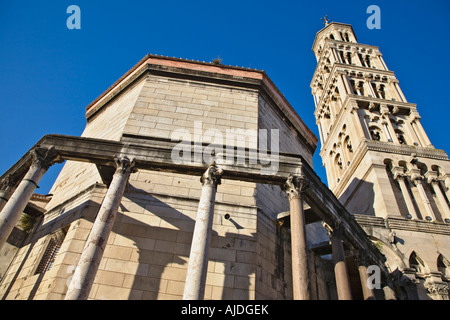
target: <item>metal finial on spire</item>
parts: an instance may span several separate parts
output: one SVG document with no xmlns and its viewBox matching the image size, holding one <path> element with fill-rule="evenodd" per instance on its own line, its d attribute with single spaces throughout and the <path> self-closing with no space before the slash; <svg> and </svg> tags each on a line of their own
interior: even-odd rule
<svg viewBox="0 0 450 320">
<path fill-rule="evenodd" d="M 328 19 L 327 18 L 328 15 L 325 15 L 325 17 L 320 19 L 324 21 L 323 23 L 325 26 L 329 25 L 330 20 Z"/>
</svg>

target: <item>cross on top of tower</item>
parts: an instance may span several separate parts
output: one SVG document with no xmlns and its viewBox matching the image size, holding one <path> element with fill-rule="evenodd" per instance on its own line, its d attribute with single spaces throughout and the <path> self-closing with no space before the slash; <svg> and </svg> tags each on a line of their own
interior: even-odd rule
<svg viewBox="0 0 450 320">
<path fill-rule="evenodd" d="M 324 21 L 323 23 L 326 27 L 329 23 L 331 21 L 328 19 L 327 18 L 328 15 L 325 15 L 325 17 L 320 19 Z"/>
</svg>

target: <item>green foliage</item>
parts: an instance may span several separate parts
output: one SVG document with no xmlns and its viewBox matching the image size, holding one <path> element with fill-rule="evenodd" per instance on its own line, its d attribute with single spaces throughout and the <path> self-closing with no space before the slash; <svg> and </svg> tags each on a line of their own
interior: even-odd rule
<svg viewBox="0 0 450 320">
<path fill-rule="evenodd" d="M 21 218 L 20 221 L 19 225 L 22 230 L 28 233 L 33 229 L 36 219 L 33 217 L 29 215 L 24 213 Z"/>
<path fill-rule="evenodd" d="M 383 248 L 383 243 L 380 241 L 376 241 L 374 244 L 377 249 L 380 250 Z"/>
<path fill-rule="evenodd" d="M 214 59 L 212 63 L 215 65 L 222 65 L 222 60 L 219 56 L 218 58 Z"/>
</svg>

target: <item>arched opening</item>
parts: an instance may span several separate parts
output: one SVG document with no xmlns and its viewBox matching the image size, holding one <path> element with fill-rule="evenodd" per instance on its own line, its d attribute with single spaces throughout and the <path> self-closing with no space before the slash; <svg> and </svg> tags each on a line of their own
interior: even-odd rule
<svg viewBox="0 0 450 320">
<path fill-rule="evenodd" d="M 381 141 L 381 131 L 378 127 L 374 126 L 371 126 L 369 129 L 372 140 L 377 141 Z"/>
<path fill-rule="evenodd" d="M 344 145 L 347 149 L 349 153 L 353 153 L 353 148 L 351 143 L 350 138 L 348 135 L 344 140 Z"/>
<path fill-rule="evenodd" d="M 395 129 L 395 133 L 400 144 L 407 145 L 407 144 L 404 134 L 401 130 L 397 129 Z"/>
<path fill-rule="evenodd" d="M 449 260 L 445 258 L 442 254 L 439 254 L 437 261 L 437 268 L 442 274 L 442 275 L 445 279 L 446 280 L 450 280 L 450 264 Z"/>
<path fill-rule="evenodd" d="M 425 274 L 426 272 L 425 268 L 425 264 L 421 258 L 417 255 L 415 251 L 413 251 L 410 256 L 409 259 L 409 264 L 410 268 L 414 269 L 417 274 Z"/>
<path fill-rule="evenodd" d="M 342 159 L 341 155 L 338 153 L 335 158 L 335 164 L 339 169 L 341 171 L 343 170 L 343 166 Z"/>
<path fill-rule="evenodd" d="M 436 171 L 438 176 L 438 178 L 442 178 L 445 174 L 442 170 L 440 166 L 436 165 L 432 165 L 431 168 L 432 171 Z"/>
<path fill-rule="evenodd" d="M 350 42 L 348 33 L 347 32 L 344 34 L 345 40 L 346 42 Z"/>
</svg>

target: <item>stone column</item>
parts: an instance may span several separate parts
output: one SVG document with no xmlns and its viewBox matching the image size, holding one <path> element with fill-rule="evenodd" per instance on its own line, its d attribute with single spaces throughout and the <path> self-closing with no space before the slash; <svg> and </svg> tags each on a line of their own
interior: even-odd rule
<svg viewBox="0 0 450 320">
<path fill-rule="evenodd" d="M 134 159 L 130 160 L 127 156 L 115 157 L 116 170 L 110 185 L 98 213 L 86 243 L 66 294 L 65 300 L 87 300 L 95 278 L 102 256 L 115 220 L 117 212 L 127 184 L 130 175 L 133 171 Z"/>
<path fill-rule="evenodd" d="M 283 187 L 283 190 L 288 194 L 290 205 L 291 242 L 292 262 L 293 300 L 310 300 L 310 285 L 308 267 L 308 256 L 307 249 L 305 216 L 303 206 L 304 203 L 302 193 L 305 190 L 307 182 L 303 176 L 294 176 L 290 175 Z"/>
<path fill-rule="evenodd" d="M 359 107 L 356 101 L 351 101 L 350 104 L 351 108 L 350 109 L 350 115 L 351 119 L 350 119 L 353 123 L 354 124 L 353 128 L 349 128 L 356 134 L 352 135 L 352 136 L 359 140 L 354 141 L 355 145 L 355 149 L 358 145 L 360 139 L 366 138 L 370 138 L 370 134 L 365 121 L 363 118 L 362 120 L 358 111 Z"/>
<path fill-rule="evenodd" d="M 411 217 L 413 219 L 417 220 L 418 218 L 412 199 L 409 192 L 405 181 L 406 177 L 406 176 L 403 172 L 403 168 L 398 167 L 394 167 L 392 170 L 394 178 L 394 180 L 397 180 L 399 184 L 402 194 L 403 198 L 405 201 L 407 207 L 408 213 Z"/>
<path fill-rule="evenodd" d="M 399 144 L 398 138 L 397 138 L 394 127 L 393 126 L 389 117 L 390 112 L 387 106 L 388 105 L 382 105 L 380 106 L 380 110 L 384 119 L 383 125 L 384 124 L 389 135 L 392 141 L 393 142 Z"/>
<path fill-rule="evenodd" d="M 60 160 L 54 147 L 48 148 L 37 147 L 31 151 L 32 161 L 28 171 L 0 213 L 0 248 L 3 246 L 13 229 L 18 222 L 25 208 L 30 200 L 42 177 L 51 165 Z"/>
<path fill-rule="evenodd" d="M 439 185 L 440 183 L 437 177 L 428 177 L 428 183 L 430 183 L 438 199 L 443 214 L 442 217 L 445 222 L 450 222 L 450 211 L 449 206 L 446 199 L 445 198 L 444 194 L 443 194 Z"/>
<path fill-rule="evenodd" d="M 211 238 L 215 198 L 218 183 L 220 184 L 223 171 L 215 165 L 211 165 L 206 171 L 201 178 L 202 185 L 202 189 L 191 246 L 190 254 L 183 297 L 184 300 L 202 300 L 204 297 L 204 292 L 206 280 L 208 260 L 208 254 Z"/>
<path fill-rule="evenodd" d="M 450 173 L 448 173 L 444 175 L 440 178 L 441 184 L 442 182 L 441 186 L 442 186 L 444 191 L 447 196 L 447 199 L 450 199 Z"/>
<path fill-rule="evenodd" d="M 416 111 L 411 111 L 410 120 L 411 118 L 411 125 L 413 129 L 418 137 L 422 146 L 427 147 L 433 147 L 433 146 L 421 124 L 420 120 L 421 118 L 418 112 Z"/>
<path fill-rule="evenodd" d="M 321 140 L 321 142 L 322 146 L 325 142 L 325 140 L 323 130 L 321 119 L 321 115 L 318 115 L 317 119 L 316 120 L 316 124 L 318 125 L 319 129 L 319 133 Z"/>
<path fill-rule="evenodd" d="M 373 88 L 372 83 L 372 79 L 371 77 L 366 75 L 365 78 L 365 80 L 369 89 L 368 91 L 372 97 L 376 98 L 377 96 Z"/>
<path fill-rule="evenodd" d="M 363 293 L 364 300 L 375 300 L 375 295 L 373 289 L 368 286 L 368 279 L 369 279 L 368 275 L 367 264 L 368 266 L 366 254 L 359 252 L 357 254 L 357 261 L 359 274 Z"/>
<path fill-rule="evenodd" d="M 342 239 L 343 241 L 343 232 L 342 228 L 338 226 L 333 229 L 330 226 L 326 225 L 325 226 L 330 236 L 332 250 L 332 254 L 334 263 L 334 267 L 336 283 L 338 298 L 340 300 L 352 300 L 350 284 L 346 263 L 344 249 Z"/>
<path fill-rule="evenodd" d="M 381 54 L 376 55 L 378 56 L 379 60 L 380 61 L 383 68 L 387 71 L 388 71 L 388 69 L 384 61 L 384 59 L 383 59 Z"/>
<path fill-rule="evenodd" d="M 426 211 L 428 217 L 430 217 L 434 222 L 436 219 L 434 214 L 429 200 L 426 194 L 426 192 L 422 184 L 422 181 L 423 177 L 421 176 L 416 176 L 412 178 L 412 179 L 418 190 L 422 201 Z"/>
<path fill-rule="evenodd" d="M 401 98 L 402 103 L 403 102 L 407 102 L 407 101 L 397 81 L 395 82 L 393 82 L 395 88 L 399 94 Z"/>
</svg>

